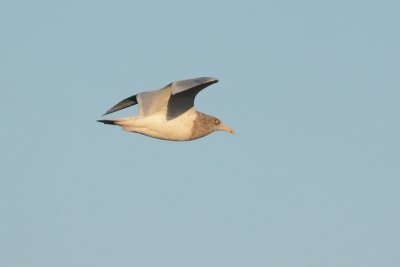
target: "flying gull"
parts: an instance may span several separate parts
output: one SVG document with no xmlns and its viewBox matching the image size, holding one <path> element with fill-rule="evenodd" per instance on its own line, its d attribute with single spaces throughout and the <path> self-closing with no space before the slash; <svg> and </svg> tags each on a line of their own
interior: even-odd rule
<svg viewBox="0 0 400 267">
<path fill-rule="evenodd" d="M 138 133 L 160 139 L 176 141 L 187 141 L 197 139 L 205 136 L 215 131 L 225 131 L 231 134 L 235 132 L 215 117 L 196 111 L 194 104 L 195 97 L 201 90 L 219 81 L 215 78 L 207 77 L 201 77 L 199 78 L 177 81 L 171 83 L 159 90 L 139 93 L 133 96 L 127 98 L 118 103 L 106 112 L 103 116 L 134 105 L 138 103 L 139 115 L 126 117 L 110 120 L 97 120 L 101 123 L 120 126 L 126 131 Z"/>
</svg>

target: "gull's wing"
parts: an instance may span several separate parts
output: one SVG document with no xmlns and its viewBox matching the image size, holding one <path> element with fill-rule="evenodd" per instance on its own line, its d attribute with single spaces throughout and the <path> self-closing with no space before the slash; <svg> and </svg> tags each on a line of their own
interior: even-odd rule
<svg viewBox="0 0 400 267">
<path fill-rule="evenodd" d="M 171 94 L 171 88 L 167 86 L 168 87 L 158 90 L 139 93 L 133 96 L 127 98 L 119 102 L 107 111 L 103 116 L 123 109 L 134 105 L 139 104 L 139 115 L 147 115 L 161 111 L 167 106 L 168 100 Z"/>
<path fill-rule="evenodd" d="M 199 78 L 177 81 L 170 84 L 171 90 L 171 95 L 168 101 L 168 106 L 166 115 L 168 119 L 174 118 L 182 114 L 193 107 L 194 107 L 194 101 L 197 94 L 202 90 L 210 85 L 218 82 L 218 79 L 210 77 L 201 77 Z"/>
<path fill-rule="evenodd" d="M 196 94 L 206 87 L 219 81 L 217 79 L 208 77 L 199 78 L 177 81 L 171 83 L 164 87 L 163 89 L 155 91 L 141 93 L 137 95 L 139 106 L 139 114 L 146 116 L 158 113 L 164 114 L 168 119 L 172 119 L 178 116 L 194 106 L 194 101 Z"/>
<path fill-rule="evenodd" d="M 115 105 L 105 113 L 102 115 L 104 116 L 111 113 L 118 111 L 125 108 L 129 107 L 138 103 L 137 100 L 137 95 L 136 95 L 129 97 L 121 101 Z"/>
<path fill-rule="evenodd" d="M 158 113 L 165 114 L 169 120 L 178 116 L 194 106 L 194 100 L 196 96 L 201 90 L 214 83 L 218 82 L 218 79 L 207 77 L 201 77 L 199 78 L 177 81 L 171 83 L 159 90 L 144 92 L 138 94 L 125 99 L 118 103 L 105 113 L 104 115 L 112 113 L 133 105 L 139 104 L 139 115 L 147 116 Z"/>
</svg>

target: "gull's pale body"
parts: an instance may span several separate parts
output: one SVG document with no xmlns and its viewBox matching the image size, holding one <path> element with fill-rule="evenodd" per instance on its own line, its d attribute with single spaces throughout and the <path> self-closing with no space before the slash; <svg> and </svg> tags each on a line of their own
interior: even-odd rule
<svg viewBox="0 0 400 267">
<path fill-rule="evenodd" d="M 134 116 L 122 118 L 114 120 L 115 124 L 120 126 L 126 131 L 139 133 L 145 135 L 156 138 L 177 141 L 182 141 L 189 140 L 192 134 L 192 131 L 197 114 L 194 109 L 190 109 L 182 115 L 168 121 L 164 116 L 155 115 L 151 116 Z"/>
</svg>

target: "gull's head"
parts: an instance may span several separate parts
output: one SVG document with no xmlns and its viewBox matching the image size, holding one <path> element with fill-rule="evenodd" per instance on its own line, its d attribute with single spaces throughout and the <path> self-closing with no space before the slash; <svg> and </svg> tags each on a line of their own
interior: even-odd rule
<svg viewBox="0 0 400 267">
<path fill-rule="evenodd" d="M 214 131 L 225 131 L 231 134 L 234 134 L 234 130 L 223 123 L 217 118 L 213 117 L 212 117 L 210 122 L 213 126 Z"/>
<path fill-rule="evenodd" d="M 234 132 L 233 129 L 229 127 L 220 121 L 218 118 L 198 112 L 197 111 L 197 116 L 194 122 L 190 139 L 191 140 L 203 137 L 215 131 L 225 131 L 231 134 L 235 133 Z"/>
</svg>

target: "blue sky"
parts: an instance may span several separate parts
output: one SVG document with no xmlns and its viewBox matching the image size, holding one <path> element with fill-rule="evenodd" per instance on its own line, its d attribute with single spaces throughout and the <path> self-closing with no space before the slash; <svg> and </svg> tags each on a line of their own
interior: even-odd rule
<svg viewBox="0 0 400 267">
<path fill-rule="evenodd" d="M 0 5 L 0 110 L 2 114 L 0 137 L 0 266 L 186 266 L 325 266 L 400 266 L 400 216 L 399 210 L 400 144 L 399 108 L 400 68 L 399 1 L 393 1 L 108 1 L 2 1 Z M 137 92 L 160 88 L 173 81 L 200 76 L 214 76 L 221 80 L 199 94 L 196 103 L 198 110 L 216 116 L 236 131 L 235 135 L 218 132 L 193 142 L 168 142 L 126 132 L 96 122 L 105 111 L 118 101 Z M 136 114 L 135 107 L 108 117 Z"/>
</svg>

